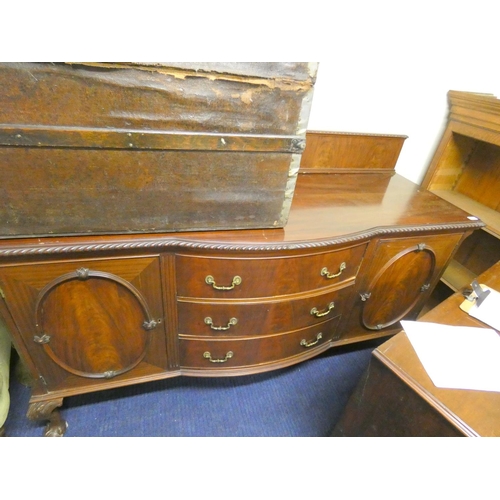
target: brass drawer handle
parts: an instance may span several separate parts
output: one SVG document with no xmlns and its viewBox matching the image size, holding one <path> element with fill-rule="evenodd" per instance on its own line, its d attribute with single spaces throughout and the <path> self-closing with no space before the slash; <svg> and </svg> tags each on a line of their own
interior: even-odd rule
<svg viewBox="0 0 500 500">
<path fill-rule="evenodd" d="M 227 326 L 215 326 L 214 327 L 212 318 L 208 317 L 207 316 L 204 320 L 205 324 L 210 325 L 211 329 L 219 331 L 223 331 L 227 330 L 232 326 L 236 325 L 238 322 L 237 318 L 230 318 L 229 322 L 228 322 Z"/>
<path fill-rule="evenodd" d="M 331 275 L 326 267 L 322 268 L 321 272 L 321 276 L 325 276 L 328 279 L 339 277 L 346 268 L 347 267 L 345 262 L 341 262 L 339 269 L 339 272 L 332 274 Z"/>
<path fill-rule="evenodd" d="M 334 308 L 335 307 L 334 302 L 332 302 L 328 305 L 328 309 L 327 310 L 323 312 L 319 312 L 317 308 L 315 306 L 312 310 L 311 308 L 310 314 L 316 317 L 322 317 L 328 315 Z"/>
<path fill-rule="evenodd" d="M 322 334 L 321 332 L 317 334 L 316 339 L 316 340 L 308 342 L 304 339 L 301 340 L 300 345 L 306 348 L 312 347 L 313 346 L 317 344 L 322 338 Z"/>
<path fill-rule="evenodd" d="M 239 276 L 234 276 L 232 280 L 232 282 L 230 286 L 218 286 L 216 285 L 214 277 L 210 275 L 206 276 L 205 281 L 207 284 L 212 285 L 213 288 L 217 290 L 230 290 L 234 289 L 234 287 L 241 284 L 243 279 Z"/>
<path fill-rule="evenodd" d="M 203 357 L 213 363 L 222 363 L 226 362 L 233 357 L 234 353 L 232 351 L 228 351 L 224 358 L 222 359 L 212 359 L 211 354 L 211 353 L 207 351 L 203 353 Z"/>
</svg>

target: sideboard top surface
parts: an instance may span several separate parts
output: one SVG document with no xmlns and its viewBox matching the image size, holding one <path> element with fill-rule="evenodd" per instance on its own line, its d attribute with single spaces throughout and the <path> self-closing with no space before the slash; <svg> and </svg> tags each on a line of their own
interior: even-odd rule
<svg viewBox="0 0 500 500">
<path fill-rule="evenodd" d="M 84 251 L 96 251 L 134 249 L 158 249 L 168 247 L 240 250 L 273 250 L 316 247 L 360 241 L 378 235 L 412 232 L 450 231 L 467 228 L 475 229 L 484 226 L 481 221 L 468 219 L 469 214 L 425 190 L 420 190 L 418 186 L 399 175 L 390 173 L 370 174 L 330 174 L 299 174 L 288 223 L 284 228 L 256 230 L 185 232 L 159 234 L 101 235 L 8 239 L 0 240 L 0 256 L 44 254 Z"/>
</svg>

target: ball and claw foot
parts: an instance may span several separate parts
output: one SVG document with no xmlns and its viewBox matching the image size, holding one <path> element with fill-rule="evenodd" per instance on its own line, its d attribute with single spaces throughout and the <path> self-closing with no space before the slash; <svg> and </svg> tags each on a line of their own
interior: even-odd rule
<svg viewBox="0 0 500 500">
<path fill-rule="evenodd" d="M 45 437 L 62 437 L 65 433 L 68 426 L 66 421 L 62 418 L 58 409 L 62 404 L 63 400 L 61 397 L 60 399 L 30 404 L 27 415 L 30 420 L 49 420 L 44 430 L 43 435 Z"/>
</svg>

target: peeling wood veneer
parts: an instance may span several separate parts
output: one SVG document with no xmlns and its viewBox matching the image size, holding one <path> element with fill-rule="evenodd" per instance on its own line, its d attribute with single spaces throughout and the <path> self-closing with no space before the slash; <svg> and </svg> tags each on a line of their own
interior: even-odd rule
<svg viewBox="0 0 500 500">
<path fill-rule="evenodd" d="M 281 228 L 287 223 L 300 157 L 304 147 L 316 67 L 307 63 L 103 63 L 0 63 L 0 86 L 5 90 L 0 96 L 0 191 L 6 203 L 0 209 L 0 238 L 52 235 L 125 234 L 270 228 Z"/>
</svg>

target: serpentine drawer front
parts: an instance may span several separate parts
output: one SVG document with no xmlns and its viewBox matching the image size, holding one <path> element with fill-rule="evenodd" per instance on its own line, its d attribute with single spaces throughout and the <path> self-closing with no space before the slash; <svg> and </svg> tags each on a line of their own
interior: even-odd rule
<svg viewBox="0 0 500 500">
<path fill-rule="evenodd" d="M 316 324 L 332 317 L 340 315 L 347 305 L 346 290 L 337 290 L 312 296 L 302 297 L 290 296 L 283 300 L 249 301 L 235 300 L 231 301 L 225 300 L 206 302 L 178 301 L 179 334 L 184 335 L 209 336 L 214 335 L 218 336 L 229 335 L 234 337 L 263 335 L 283 332 Z"/>
<path fill-rule="evenodd" d="M 304 359 L 322 351 L 321 347 L 327 344 L 335 337 L 339 316 L 315 326 L 281 334 L 236 339 L 230 338 L 217 339 L 193 338 L 182 337 L 180 341 L 180 350 L 183 369 L 222 371 L 244 371 L 243 368 L 258 367 L 261 372 L 269 365 L 268 369 L 272 368 L 271 363 L 281 362 L 285 363 L 294 357 Z"/>
<path fill-rule="evenodd" d="M 220 258 L 177 255 L 177 293 L 178 297 L 235 298 L 267 297 L 293 294 L 322 288 L 352 280 L 356 275 L 366 248 L 366 243 L 339 250 L 296 257 L 238 258 Z"/>
<path fill-rule="evenodd" d="M 180 339 L 180 364 L 182 369 L 201 369 L 220 370 L 288 363 L 291 357 L 309 357 L 311 348 L 327 346 L 334 339 L 343 309 L 347 306 L 357 272 L 367 245 L 361 244 L 340 250 L 300 256 L 252 259 L 207 258 L 186 256 L 177 256 L 178 328 Z"/>
</svg>

